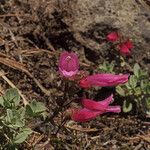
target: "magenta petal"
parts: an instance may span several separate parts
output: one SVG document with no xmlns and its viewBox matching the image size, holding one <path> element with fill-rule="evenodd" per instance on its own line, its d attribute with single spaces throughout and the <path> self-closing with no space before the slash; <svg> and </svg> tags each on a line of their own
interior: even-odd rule
<svg viewBox="0 0 150 150">
<path fill-rule="evenodd" d="M 110 112 L 119 113 L 121 112 L 121 107 L 119 106 L 109 106 L 106 110 L 106 112 Z"/>
<path fill-rule="evenodd" d="M 61 68 L 59 68 L 59 71 L 62 76 L 68 77 L 68 78 L 73 76 L 77 74 L 78 72 L 78 70 L 74 71 L 69 71 L 69 72 L 65 70 L 61 70 Z"/>
<path fill-rule="evenodd" d="M 91 83 L 87 80 L 87 77 L 86 77 L 82 79 L 81 78 L 79 85 L 81 86 L 79 87 L 86 88 L 90 88 L 91 87 Z"/>
<path fill-rule="evenodd" d="M 83 99 L 82 101 L 82 105 L 86 108 L 91 110 L 100 111 L 105 111 L 106 110 L 108 106 L 111 102 L 113 99 L 113 93 L 112 95 L 105 99 L 105 100 L 97 102 L 89 99 Z"/>
<path fill-rule="evenodd" d="M 75 53 L 71 52 L 71 53 L 64 51 L 66 52 L 61 53 L 59 61 L 59 70 L 60 74 L 66 77 L 71 77 L 78 73 L 79 66 L 79 62 L 78 57 Z"/>
<path fill-rule="evenodd" d="M 72 116 L 71 115 L 72 120 L 80 122 L 84 122 L 88 121 L 97 117 L 97 115 L 99 115 L 103 113 L 104 112 L 98 111 L 94 111 L 84 108 L 79 110 L 78 110 L 74 112 Z"/>
<path fill-rule="evenodd" d="M 80 82 L 80 86 L 84 88 L 90 87 L 93 86 L 99 86 L 103 87 L 110 86 L 115 86 L 119 84 L 122 84 L 128 81 L 128 79 L 129 75 L 122 75 L 106 74 L 93 74 L 95 75 L 88 76 L 85 78 L 83 78 Z"/>
<path fill-rule="evenodd" d="M 113 100 L 113 95 L 112 93 L 109 97 L 102 101 L 97 102 L 105 107 L 107 107 Z"/>
</svg>

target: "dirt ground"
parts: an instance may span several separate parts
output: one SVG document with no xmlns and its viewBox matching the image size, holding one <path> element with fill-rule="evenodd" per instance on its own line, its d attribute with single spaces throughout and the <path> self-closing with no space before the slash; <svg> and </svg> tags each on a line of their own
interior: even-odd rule
<svg viewBox="0 0 150 150">
<path fill-rule="evenodd" d="M 105 38 L 108 33 L 112 31 L 118 31 L 122 33 L 133 40 L 134 44 L 133 54 L 128 60 L 129 65 L 133 66 L 135 62 L 139 63 L 146 70 L 150 71 L 150 52 L 149 48 L 150 40 L 150 4 L 149 0 L 116 0 L 112 1 L 106 0 L 96 0 L 92 1 L 88 0 L 0 0 L 0 72 L 4 74 L 25 96 L 28 101 L 33 100 L 44 102 L 48 109 L 49 116 L 48 121 L 34 120 L 29 124 L 37 133 L 30 137 L 27 144 L 23 145 L 20 149 L 32 149 L 32 145 L 36 149 L 51 150 L 55 149 L 80 150 L 92 149 L 97 150 L 146 150 L 150 149 L 150 141 L 149 118 L 144 118 L 134 113 L 128 114 L 110 115 L 110 114 L 99 117 L 92 121 L 85 123 L 78 123 L 68 120 L 63 124 L 61 119 L 62 113 L 73 104 L 67 104 L 70 100 L 74 99 L 75 106 L 78 98 L 82 96 L 82 91 L 76 86 L 68 90 L 77 91 L 68 97 L 64 97 L 64 87 L 60 86 L 62 81 L 58 73 L 57 63 L 60 52 L 64 50 L 71 51 L 76 51 L 80 57 L 81 67 L 92 72 L 97 72 L 97 66 L 105 60 L 115 59 L 117 57 L 114 52 L 109 50 L 110 47 L 106 44 Z M 10 87 L 7 81 L 0 77 L 0 88 L 1 94 Z M 95 97 L 100 96 L 93 93 L 88 94 Z"/>
</svg>

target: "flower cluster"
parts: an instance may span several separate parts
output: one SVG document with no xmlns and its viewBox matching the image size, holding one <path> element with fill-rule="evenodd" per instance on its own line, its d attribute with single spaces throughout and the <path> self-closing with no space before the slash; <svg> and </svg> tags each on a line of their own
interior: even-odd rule
<svg viewBox="0 0 150 150">
<path fill-rule="evenodd" d="M 96 101 L 88 99 L 83 99 L 82 102 L 83 108 L 76 110 L 73 111 L 72 114 L 71 118 L 75 121 L 82 122 L 88 121 L 98 116 L 99 115 L 100 115 L 107 112 L 112 112 L 119 113 L 121 110 L 120 106 L 109 106 L 109 105 L 113 100 L 113 95 L 110 96 L 104 100 L 96 102 Z"/>
<path fill-rule="evenodd" d="M 109 112 L 114 112 L 119 113 L 121 110 L 120 106 L 109 106 L 109 105 L 113 100 L 113 95 L 110 96 L 104 100 L 96 102 L 96 101 L 88 99 L 83 99 L 81 100 L 83 107 L 84 108 L 78 109 L 71 109 L 71 118 L 75 121 L 83 122 L 88 121 L 104 113 Z M 122 84 L 128 81 L 129 74 L 121 75 L 110 74 L 106 73 L 108 74 L 98 74 L 88 75 L 80 79 L 79 80 L 78 82 L 80 87 L 83 88 L 90 88 L 96 86 L 104 87 L 113 86 L 117 86 L 118 84 Z M 72 52 L 70 53 L 65 51 L 60 55 L 59 64 L 59 70 L 60 74 L 66 78 L 71 79 L 75 79 L 74 77 L 82 71 L 79 71 L 79 62 L 78 58 L 76 54 Z"/>
<path fill-rule="evenodd" d="M 127 39 L 128 40 L 122 40 L 123 38 L 116 32 L 112 32 L 108 34 L 106 38 L 107 38 L 107 40 L 111 42 L 115 42 L 119 41 L 118 47 L 121 54 L 124 55 L 130 55 L 131 54 L 131 50 L 133 47 L 133 42 L 132 44 L 131 40 Z"/>
</svg>

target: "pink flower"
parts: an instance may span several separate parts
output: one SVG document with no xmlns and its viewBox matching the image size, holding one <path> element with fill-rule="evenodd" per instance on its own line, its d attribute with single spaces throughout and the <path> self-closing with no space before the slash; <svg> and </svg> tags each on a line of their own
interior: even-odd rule
<svg viewBox="0 0 150 150">
<path fill-rule="evenodd" d="M 103 87 L 110 86 L 115 86 L 119 84 L 122 84 L 128 81 L 128 79 L 129 75 L 125 74 L 127 75 L 122 75 L 106 74 L 93 74 L 95 75 L 91 75 L 84 78 L 80 80 L 80 83 L 79 83 L 81 87 L 85 88 L 89 88 L 93 86 L 99 86 Z"/>
<path fill-rule="evenodd" d="M 71 117 L 72 120 L 79 122 L 83 122 L 90 121 L 90 120 L 95 118 L 102 113 L 104 112 L 100 111 L 95 111 L 84 108 L 80 109 L 79 109 L 75 111 L 74 112 Z"/>
<path fill-rule="evenodd" d="M 131 51 L 130 51 L 133 47 L 133 43 L 129 40 L 128 40 L 123 43 L 119 45 L 119 49 L 121 54 L 124 55 L 130 55 Z"/>
<path fill-rule="evenodd" d="M 110 102 L 111 104 L 113 100 L 113 94 L 111 95 L 107 98 L 101 101 L 96 102 L 96 101 L 88 99 L 83 99 L 82 102 L 82 106 L 83 104 L 84 108 L 89 109 L 95 111 L 102 111 L 103 113 L 106 112 L 114 112 L 119 113 L 121 110 L 120 106 L 109 106 Z"/>
<path fill-rule="evenodd" d="M 68 78 L 73 76 L 77 74 L 78 72 L 79 67 L 79 63 L 78 56 L 74 53 L 72 52 L 70 53 L 66 51 L 64 52 L 62 52 L 60 56 L 59 63 L 59 70 L 60 74 Z"/>
<path fill-rule="evenodd" d="M 89 121 L 97 117 L 97 116 L 107 112 L 112 112 L 119 113 L 121 110 L 120 106 L 110 106 L 104 111 L 96 111 L 85 108 L 79 109 L 75 111 L 74 112 L 71 117 L 72 120 L 79 122 L 84 122 Z"/>
<path fill-rule="evenodd" d="M 105 111 L 108 106 L 113 100 L 113 94 L 111 95 L 107 98 L 105 100 L 101 101 L 98 102 L 90 99 L 84 99 L 82 100 L 82 104 L 85 108 L 97 111 Z"/>
<path fill-rule="evenodd" d="M 114 42 L 118 40 L 119 38 L 119 36 L 117 32 L 112 32 L 108 34 L 107 37 L 106 37 L 108 41 Z"/>
<path fill-rule="evenodd" d="M 121 110 L 120 106 L 110 106 L 108 105 L 112 102 L 113 98 L 113 95 L 109 96 L 109 97 L 102 101 L 97 102 L 89 99 L 83 99 L 82 102 L 84 108 L 78 110 L 74 110 L 71 117 L 74 121 L 82 122 L 89 121 L 92 119 L 96 118 L 97 116 L 107 112 L 113 112 L 117 113 L 121 112 Z"/>
<path fill-rule="evenodd" d="M 121 107 L 119 106 L 109 106 L 106 110 L 106 112 L 110 112 L 119 113 L 121 112 Z"/>
</svg>

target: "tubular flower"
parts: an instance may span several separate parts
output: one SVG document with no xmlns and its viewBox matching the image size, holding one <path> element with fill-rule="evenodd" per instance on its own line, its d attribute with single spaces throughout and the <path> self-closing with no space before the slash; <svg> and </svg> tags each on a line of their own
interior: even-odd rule
<svg viewBox="0 0 150 150">
<path fill-rule="evenodd" d="M 113 42 L 117 41 L 119 38 L 119 36 L 117 32 L 112 32 L 108 34 L 106 38 L 107 38 L 108 41 Z"/>
<path fill-rule="evenodd" d="M 71 52 L 71 53 L 64 51 L 66 52 L 62 52 L 60 56 L 59 63 L 59 70 L 60 74 L 66 77 L 67 78 L 71 77 L 77 74 L 79 70 L 78 71 L 79 67 L 79 62 L 78 57 L 75 53 Z"/>
<path fill-rule="evenodd" d="M 124 75 L 120 75 L 108 74 L 93 74 L 95 75 L 91 75 L 84 78 L 80 80 L 80 83 L 79 83 L 81 87 L 85 88 L 89 88 L 93 86 L 99 86 L 104 87 L 111 86 L 115 86 L 119 84 L 122 84 L 128 81 L 129 74 L 128 76 L 128 74 Z"/>
<path fill-rule="evenodd" d="M 121 112 L 121 110 L 120 106 L 108 106 L 108 108 L 102 111 L 98 111 L 98 110 L 96 111 L 85 108 L 79 109 L 75 111 L 74 112 L 71 117 L 72 120 L 79 122 L 84 122 L 89 121 L 95 118 L 99 115 L 104 114 L 102 113 L 112 112 L 117 113 Z"/>
<path fill-rule="evenodd" d="M 123 43 L 119 45 L 119 49 L 121 54 L 124 55 L 130 55 L 131 51 L 130 51 L 133 47 L 133 43 L 129 40 L 128 40 Z"/>
<path fill-rule="evenodd" d="M 76 110 L 72 113 L 71 118 L 75 121 L 81 122 L 90 121 L 90 120 L 95 118 L 99 115 L 104 114 L 102 113 L 112 112 L 117 113 L 121 112 L 121 110 L 120 106 L 110 106 L 108 105 L 112 102 L 113 98 L 113 95 L 110 96 L 104 100 L 102 101 L 97 102 L 89 99 L 83 99 L 82 102 L 84 108 Z"/>
<path fill-rule="evenodd" d="M 90 99 L 84 99 L 82 100 L 82 104 L 85 108 L 97 111 L 104 111 L 113 100 L 113 94 L 111 95 L 107 98 L 104 100 L 98 102 Z"/>
<path fill-rule="evenodd" d="M 121 110 L 120 106 L 109 106 L 109 105 L 113 100 L 113 94 L 111 95 L 107 98 L 101 101 L 97 101 L 99 102 L 93 100 L 87 99 L 83 99 L 82 102 L 83 107 L 94 111 L 110 112 L 114 112 L 119 113 Z"/>
<path fill-rule="evenodd" d="M 71 117 L 72 120 L 79 122 L 84 122 L 89 121 L 95 118 L 99 115 L 103 113 L 102 111 L 94 111 L 89 109 L 83 108 L 81 109 L 79 109 L 75 111 L 74 112 Z"/>
</svg>

